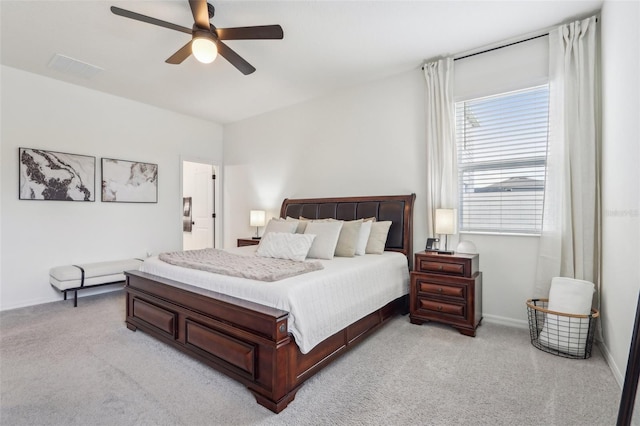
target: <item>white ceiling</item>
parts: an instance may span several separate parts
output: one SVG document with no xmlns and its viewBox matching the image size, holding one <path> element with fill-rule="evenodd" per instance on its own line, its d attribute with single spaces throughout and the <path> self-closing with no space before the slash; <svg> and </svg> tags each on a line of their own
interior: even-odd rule
<svg viewBox="0 0 640 426">
<path fill-rule="evenodd" d="M 211 22 L 219 28 L 259 25 L 280 24 L 284 31 L 284 40 L 239 40 L 225 42 L 258 70 L 246 77 L 220 56 L 212 65 L 199 64 L 192 56 L 180 65 L 167 65 L 164 60 L 189 41 L 189 35 L 111 14 L 109 7 L 113 5 L 190 28 L 194 22 L 187 0 L 157 1 L 108 1 L 96 0 L 62 1 L 0 0 L 1 64 L 197 117 L 225 124 L 294 104 L 351 86 L 418 68 L 424 59 L 467 51 L 549 27 L 571 19 L 579 18 L 600 8 L 603 0 L 539 1 L 331 1 L 325 0 L 303 1 L 221 1 L 209 0 L 217 10 Z M 47 65 L 57 53 L 100 67 L 105 70 L 89 79 L 51 69 Z"/>
</svg>

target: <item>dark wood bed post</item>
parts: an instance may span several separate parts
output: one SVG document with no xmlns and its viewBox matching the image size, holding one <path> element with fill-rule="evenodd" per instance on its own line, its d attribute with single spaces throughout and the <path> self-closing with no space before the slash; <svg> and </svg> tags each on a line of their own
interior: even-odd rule
<svg viewBox="0 0 640 426">
<path fill-rule="evenodd" d="M 640 294 L 639 294 L 635 320 L 625 378 L 620 404 L 617 422 L 617 426 L 629 426 L 631 423 L 640 374 Z"/>
<path fill-rule="evenodd" d="M 257 402 L 275 413 L 282 411 L 295 397 L 297 391 L 306 380 L 362 341 L 394 316 L 406 308 L 406 295 L 395 300 L 365 316 L 321 342 L 304 355 L 288 331 L 289 312 L 250 302 L 139 271 L 126 271 L 126 326 L 133 331 L 139 329 L 214 368 L 245 385 L 254 395 Z M 410 261 L 413 257 L 412 244 L 412 210 L 416 194 L 399 196 L 353 197 L 284 200 L 281 211 L 283 218 L 288 206 L 293 204 L 292 212 L 304 211 L 345 220 L 374 216 L 379 220 L 391 220 L 393 224 L 390 229 L 385 250 L 402 252 Z"/>
</svg>

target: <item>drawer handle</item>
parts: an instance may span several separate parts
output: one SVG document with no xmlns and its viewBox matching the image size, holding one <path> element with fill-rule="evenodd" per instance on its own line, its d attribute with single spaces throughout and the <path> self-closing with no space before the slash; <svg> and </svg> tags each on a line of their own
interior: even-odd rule
<svg viewBox="0 0 640 426">
<path fill-rule="evenodd" d="M 439 265 L 438 270 L 441 271 L 443 270 L 443 266 L 441 265 Z"/>
<path fill-rule="evenodd" d="M 438 292 L 441 293 L 442 293 L 443 289 L 442 291 L 442 288 L 438 288 Z"/>
<path fill-rule="evenodd" d="M 438 311 L 442 311 L 442 306 L 438 306 L 437 309 Z"/>
</svg>

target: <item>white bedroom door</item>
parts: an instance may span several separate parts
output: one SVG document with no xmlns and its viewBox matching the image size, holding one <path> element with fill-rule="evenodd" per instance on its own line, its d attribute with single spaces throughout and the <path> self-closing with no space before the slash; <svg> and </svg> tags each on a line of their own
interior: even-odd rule
<svg viewBox="0 0 640 426">
<path fill-rule="evenodd" d="M 183 161 L 183 197 L 190 197 L 191 201 L 189 206 L 190 210 L 191 229 L 183 227 L 183 250 L 190 250 L 214 247 L 214 229 L 215 225 L 214 198 L 214 170 L 211 164 L 196 163 L 187 161 Z M 182 222 L 189 221 L 188 217 L 184 216 Z"/>
</svg>

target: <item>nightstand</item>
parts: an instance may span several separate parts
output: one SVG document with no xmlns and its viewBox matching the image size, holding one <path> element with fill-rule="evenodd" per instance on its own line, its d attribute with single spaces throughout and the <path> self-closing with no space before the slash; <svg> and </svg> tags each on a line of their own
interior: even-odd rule
<svg viewBox="0 0 640 426">
<path fill-rule="evenodd" d="M 410 323 L 419 324 L 430 321 L 434 321 L 450 325 L 458 329 L 462 334 L 475 337 L 476 330 L 482 319 L 482 274 L 479 270 L 479 254 L 461 254 L 447 255 L 424 251 L 415 254 L 414 271 L 411 272 L 410 305 Z"/>
<path fill-rule="evenodd" d="M 260 243 L 260 239 L 246 238 L 238 238 L 237 241 L 237 247 L 249 246 L 253 245 L 257 245 Z"/>
</svg>

